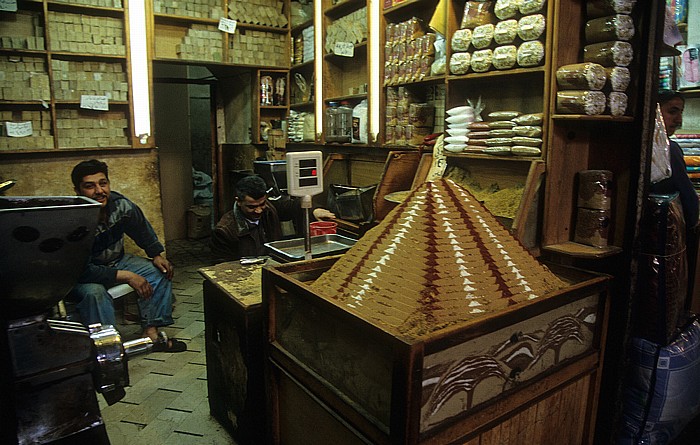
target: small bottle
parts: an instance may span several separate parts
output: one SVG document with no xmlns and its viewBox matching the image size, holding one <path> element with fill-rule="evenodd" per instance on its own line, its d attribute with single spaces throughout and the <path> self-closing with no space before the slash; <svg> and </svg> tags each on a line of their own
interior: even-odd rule
<svg viewBox="0 0 700 445">
<path fill-rule="evenodd" d="M 338 133 L 337 142 L 344 143 L 348 143 L 352 142 L 352 118 L 353 110 L 348 101 L 342 101 L 340 106 L 338 108 L 338 126 L 337 124 Z"/>
<path fill-rule="evenodd" d="M 338 102 L 329 102 L 325 112 L 324 127 L 324 136 L 325 142 L 337 142 L 338 138 L 338 126 L 337 128 L 338 120 L 337 116 L 338 112 Z"/>
</svg>

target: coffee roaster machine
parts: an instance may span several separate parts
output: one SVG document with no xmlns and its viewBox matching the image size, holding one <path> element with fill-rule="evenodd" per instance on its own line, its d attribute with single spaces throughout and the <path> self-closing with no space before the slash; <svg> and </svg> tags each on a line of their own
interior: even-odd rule
<svg viewBox="0 0 700 445">
<path fill-rule="evenodd" d="M 123 344 L 119 334 L 113 326 L 92 325 L 88 330 L 81 323 L 49 318 L 53 307 L 64 298 L 76 282 L 88 259 L 100 211 L 100 203 L 83 197 L 0 197 L 0 444 L 110 444 L 101 416 L 96 393 L 101 393 L 110 405 L 123 398 L 128 381 L 127 354 L 147 348 L 142 340 Z"/>
</svg>

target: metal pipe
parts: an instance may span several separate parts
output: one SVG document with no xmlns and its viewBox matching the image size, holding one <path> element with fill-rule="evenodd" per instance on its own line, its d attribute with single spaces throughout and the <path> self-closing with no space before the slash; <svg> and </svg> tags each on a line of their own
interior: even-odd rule
<svg viewBox="0 0 700 445">
<path fill-rule="evenodd" d="M 153 348 L 153 342 L 150 338 L 146 337 L 128 341 L 123 343 L 124 351 L 127 357 L 131 357 L 137 355 L 148 352 Z"/>
</svg>

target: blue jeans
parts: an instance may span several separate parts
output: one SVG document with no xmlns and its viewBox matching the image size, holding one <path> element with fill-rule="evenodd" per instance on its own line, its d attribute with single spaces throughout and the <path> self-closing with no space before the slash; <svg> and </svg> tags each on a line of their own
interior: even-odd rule
<svg viewBox="0 0 700 445">
<path fill-rule="evenodd" d="M 159 327 L 173 324 L 172 313 L 172 281 L 168 280 L 166 276 L 153 265 L 152 261 L 138 256 L 127 254 L 116 264 L 115 268 L 133 272 L 145 278 L 153 288 L 153 295 L 148 299 L 138 297 L 138 304 L 142 328 L 149 326 Z M 75 285 L 71 292 L 70 297 L 75 302 L 83 324 L 87 326 L 95 323 L 116 326 L 116 322 L 113 301 L 104 285 L 95 283 L 80 283 Z"/>
</svg>

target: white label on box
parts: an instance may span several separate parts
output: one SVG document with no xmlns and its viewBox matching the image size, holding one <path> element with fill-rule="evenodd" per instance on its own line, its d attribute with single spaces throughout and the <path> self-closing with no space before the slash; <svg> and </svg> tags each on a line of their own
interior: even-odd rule
<svg viewBox="0 0 700 445">
<path fill-rule="evenodd" d="M 354 44 L 350 42 L 336 42 L 333 51 L 335 55 L 347 57 L 354 57 Z"/>
<path fill-rule="evenodd" d="M 6 11 L 15 12 L 18 10 L 17 1 L 15 0 L 0 0 L 0 11 Z"/>
<path fill-rule="evenodd" d="M 26 122 L 6 122 L 6 128 L 7 136 L 12 137 L 23 137 L 32 136 L 33 132 L 33 128 L 31 120 Z"/>
<path fill-rule="evenodd" d="M 103 111 L 109 111 L 109 99 L 107 96 L 87 95 L 81 95 L 80 107 L 84 109 L 89 109 Z"/>
<path fill-rule="evenodd" d="M 220 18 L 219 23 L 218 29 L 222 31 L 230 34 L 234 34 L 236 29 L 237 24 L 237 20 L 231 20 L 233 19 L 223 18 L 224 17 Z"/>
</svg>

